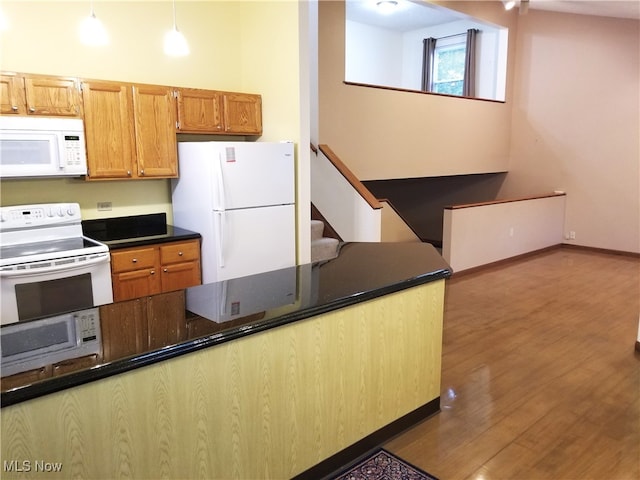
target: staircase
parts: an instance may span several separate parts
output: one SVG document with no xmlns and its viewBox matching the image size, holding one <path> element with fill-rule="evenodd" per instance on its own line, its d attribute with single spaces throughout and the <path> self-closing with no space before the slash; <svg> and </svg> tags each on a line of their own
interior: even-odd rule
<svg viewBox="0 0 640 480">
<path fill-rule="evenodd" d="M 323 236 L 324 228 L 325 227 L 324 222 L 317 220 L 311 220 L 311 262 L 314 263 L 329 260 L 335 258 L 338 254 L 339 240 L 332 238 Z"/>
</svg>

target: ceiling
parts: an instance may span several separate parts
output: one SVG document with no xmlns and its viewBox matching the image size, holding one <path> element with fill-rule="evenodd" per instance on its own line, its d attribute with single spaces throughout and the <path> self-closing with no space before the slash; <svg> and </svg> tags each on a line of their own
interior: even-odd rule
<svg viewBox="0 0 640 480">
<path fill-rule="evenodd" d="M 529 0 L 529 8 L 534 9 L 577 14 L 622 18 L 640 19 L 640 0 L 570 0 Z"/>
<path fill-rule="evenodd" d="M 450 10 L 440 8 L 421 1 L 397 0 L 397 6 L 393 13 L 381 15 L 375 5 L 381 0 L 347 0 L 347 19 L 361 23 L 377 26 L 399 31 L 408 31 L 427 26 L 446 23 L 464 18 L 467 16 Z M 529 0 L 529 9 L 567 13 L 633 19 L 640 20 L 640 0 Z"/>
</svg>

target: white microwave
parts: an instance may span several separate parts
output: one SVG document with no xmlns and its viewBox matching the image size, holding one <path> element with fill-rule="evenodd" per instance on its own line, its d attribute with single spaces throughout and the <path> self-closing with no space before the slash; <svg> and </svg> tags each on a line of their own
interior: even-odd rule
<svg viewBox="0 0 640 480">
<path fill-rule="evenodd" d="M 75 118 L 0 116 L 0 178 L 79 176 L 86 175 L 87 171 L 86 146 L 83 120 Z"/>
<path fill-rule="evenodd" d="M 3 326 L 0 331 L 0 351 L 1 355 L 0 368 L 3 377 L 43 367 L 74 358 L 100 353 L 102 349 L 100 320 L 98 307 L 34 321 Z"/>
</svg>

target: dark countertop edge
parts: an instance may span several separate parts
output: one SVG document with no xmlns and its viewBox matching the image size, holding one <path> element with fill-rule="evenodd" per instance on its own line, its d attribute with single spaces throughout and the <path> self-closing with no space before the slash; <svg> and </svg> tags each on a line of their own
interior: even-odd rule
<svg viewBox="0 0 640 480">
<path fill-rule="evenodd" d="M 189 233 L 183 233 L 168 237 L 166 236 L 153 236 L 138 238 L 133 238 L 124 240 L 108 241 L 100 241 L 108 246 L 110 251 L 121 249 L 174 242 L 185 241 L 183 240 L 201 239 L 201 234 L 194 232 Z"/>
<path fill-rule="evenodd" d="M 410 288 L 450 277 L 453 272 L 448 269 L 440 269 L 370 291 L 360 292 L 316 307 L 312 307 L 246 326 L 241 326 L 224 332 L 198 338 L 124 359 L 100 365 L 84 370 L 39 382 L 2 393 L 0 397 L 0 407 L 2 408 L 92 382 L 147 366 L 254 334 L 309 318 Z"/>
</svg>

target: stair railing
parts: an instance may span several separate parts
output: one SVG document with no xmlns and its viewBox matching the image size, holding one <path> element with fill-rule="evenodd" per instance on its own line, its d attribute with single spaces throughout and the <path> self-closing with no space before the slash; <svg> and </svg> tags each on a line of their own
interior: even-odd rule
<svg viewBox="0 0 640 480">
<path fill-rule="evenodd" d="M 371 192 L 340 159 L 331 149 L 327 144 L 320 144 L 319 149 L 342 175 L 351 185 L 365 201 L 369 204 L 372 209 L 381 209 L 382 205 L 378 200 Z"/>
<path fill-rule="evenodd" d="M 381 241 L 381 213 L 382 205 L 376 198 L 327 145 L 321 144 L 317 149 L 311 144 L 311 148 L 316 154 L 316 158 L 311 161 L 311 201 L 344 241 Z"/>
</svg>

